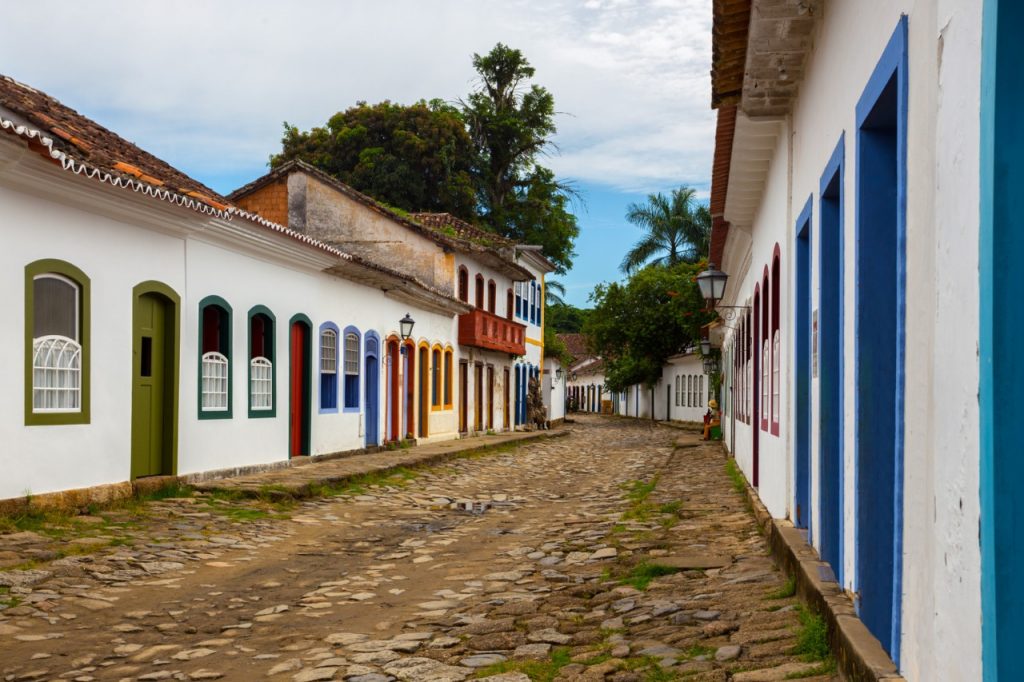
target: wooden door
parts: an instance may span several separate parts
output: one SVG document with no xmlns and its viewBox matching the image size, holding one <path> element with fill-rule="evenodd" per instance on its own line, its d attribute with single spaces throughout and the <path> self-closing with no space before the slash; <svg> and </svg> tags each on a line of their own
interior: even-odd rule
<svg viewBox="0 0 1024 682">
<path fill-rule="evenodd" d="M 173 422 L 173 371 L 169 371 L 174 354 L 172 304 L 157 293 L 144 293 L 137 298 L 134 311 L 133 328 L 133 380 L 131 436 L 131 478 L 172 474 L 171 449 Z"/>
<path fill-rule="evenodd" d="M 387 426 L 387 440 L 392 441 L 400 440 L 400 385 L 399 381 L 400 369 L 399 363 L 400 359 L 398 341 L 392 340 L 387 343 L 387 376 L 386 380 Z"/>
<path fill-rule="evenodd" d="M 476 431 L 481 431 L 483 427 L 483 366 L 477 363 L 474 367 L 474 425 Z"/>
<path fill-rule="evenodd" d="M 415 347 L 411 344 L 407 344 L 405 348 L 403 380 L 405 387 L 405 408 L 404 412 L 405 420 L 405 438 L 415 438 Z"/>
<path fill-rule="evenodd" d="M 490 430 L 494 428 L 494 391 L 495 387 L 494 372 L 494 366 L 487 366 L 487 401 L 488 405 L 487 410 L 487 422 L 486 427 Z"/>
<path fill-rule="evenodd" d="M 290 334 L 289 435 L 289 457 L 308 455 L 310 450 L 310 354 L 309 348 L 310 340 L 310 326 L 302 321 L 294 321 L 291 326 Z"/>
<path fill-rule="evenodd" d="M 465 433 L 468 429 L 468 366 L 466 362 L 459 362 L 459 429 L 460 433 Z"/>
<path fill-rule="evenodd" d="M 365 378 L 364 394 L 365 398 L 365 446 L 370 447 L 379 445 L 379 407 L 380 403 L 379 394 L 380 382 L 379 378 L 378 341 L 374 338 L 367 338 L 365 343 L 366 351 L 364 366 Z"/>
<path fill-rule="evenodd" d="M 429 436 L 428 419 L 430 406 L 429 397 L 429 350 L 425 347 L 419 349 L 419 436 L 425 438 Z"/>
<path fill-rule="evenodd" d="M 503 371 L 503 426 L 504 430 L 508 430 L 510 427 L 510 373 L 507 367 Z"/>
</svg>

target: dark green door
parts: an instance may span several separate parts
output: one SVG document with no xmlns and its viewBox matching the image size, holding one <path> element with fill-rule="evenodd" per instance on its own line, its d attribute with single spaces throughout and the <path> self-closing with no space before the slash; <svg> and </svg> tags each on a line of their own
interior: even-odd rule
<svg viewBox="0 0 1024 682">
<path fill-rule="evenodd" d="M 169 304 L 160 294 L 146 293 L 138 297 L 134 312 L 132 418 L 132 445 L 131 474 L 133 478 L 171 473 L 170 431 L 173 427 L 168 416 L 171 412 L 173 398 L 167 394 L 172 378 L 167 370 L 170 350 L 167 336 L 171 329 L 168 323 Z"/>
</svg>

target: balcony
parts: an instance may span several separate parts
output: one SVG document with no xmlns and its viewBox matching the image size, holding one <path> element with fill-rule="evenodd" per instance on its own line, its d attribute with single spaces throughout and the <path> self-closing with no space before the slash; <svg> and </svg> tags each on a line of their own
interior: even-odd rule
<svg viewBox="0 0 1024 682">
<path fill-rule="evenodd" d="M 526 326 L 480 309 L 476 309 L 471 312 L 459 316 L 458 341 L 460 345 L 525 356 L 525 336 Z"/>
</svg>

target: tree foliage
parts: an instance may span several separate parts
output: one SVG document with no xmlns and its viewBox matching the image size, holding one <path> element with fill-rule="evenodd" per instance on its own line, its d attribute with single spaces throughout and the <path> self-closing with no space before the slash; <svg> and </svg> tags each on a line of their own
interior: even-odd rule
<svg viewBox="0 0 1024 682">
<path fill-rule="evenodd" d="M 705 257 L 709 249 L 712 220 L 708 207 L 697 203 L 694 189 L 683 186 L 672 191 L 668 198 L 661 193 L 648 195 L 647 202 L 642 204 L 630 203 L 626 215 L 626 220 L 644 230 L 644 235 L 625 255 L 620 266 L 624 273 L 632 273 L 646 264 L 672 266 L 681 262 L 693 263 Z"/>
<path fill-rule="evenodd" d="M 479 76 L 479 84 L 458 107 L 435 100 L 407 106 L 386 102 L 370 106 L 364 102 L 333 116 L 325 125 L 304 132 L 285 122 L 281 153 L 271 157 L 272 168 L 297 157 L 382 202 L 409 211 L 447 212 L 517 241 L 541 246 L 546 257 L 563 273 L 571 267 L 574 241 L 579 231 L 572 204 L 576 196 L 570 186 L 557 180 L 552 171 L 536 161 L 553 147 L 551 138 L 556 132 L 553 95 L 542 86 L 527 83 L 536 72 L 521 52 L 499 43 L 486 55 L 473 54 L 473 65 Z"/>
<path fill-rule="evenodd" d="M 706 264 L 699 262 L 662 267 L 646 267 L 636 272 L 625 283 L 598 284 L 591 296 L 595 306 L 588 316 L 583 328 L 595 351 L 604 358 L 606 365 L 606 384 L 611 391 L 620 391 L 631 385 L 640 383 L 652 387 L 661 376 L 663 366 L 669 357 L 698 342 L 702 326 L 713 319 L 713 314 L 704 310 L 704 302 L 696 283 L 696 277 Z"/>
<path fill-rule="evenodd" d="M 465 220 L 474 220 L 476 216 L 475 149 L 458 110 L 437 100 L 405 106 L 387 101 L 372 105 L 362 102 L 331 117 L 323 127 L 315 127 L 305 133 L 285 122 L 281 153 L 271 157 L 271 168 L 293 159 L 301 159 L 379 201 L 409 211 L 449 212 Z"/>
<path fill-rule="evenodd" d="M 499 43 L 486 55 L 473 54 L 473 65 L 480 77 L 480 85 L 462 104 L 464 118 L 478 151 L 477 179 L 481 217 L 490 228 L 507 237 L 543 247 L 545 254 L 563 273 L 571 267 L 574 241 L 579 232 L 570 204 L 574 196 L 571 188 L 557 181 L 552 171 L 537 163 L 538 158 L 552 147 L 551 137 L 556 131 L 554 120 L 554 99 L 550 92 L 536 84 L 526 85 L 536 72 L 520 51 Z"/>
<path fill-rule="evenodd" d="M 548 294 L 545 315 L 545 326 L 551 328 L 558 333 L 581 333 L 590 310 L 578 308 L 565 302 L 552 302 Z"/>
</svg>

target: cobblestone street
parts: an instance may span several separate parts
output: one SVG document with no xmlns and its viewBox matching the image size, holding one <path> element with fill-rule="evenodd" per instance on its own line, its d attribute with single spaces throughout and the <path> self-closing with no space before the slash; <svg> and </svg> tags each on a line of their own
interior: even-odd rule
<svg viewBox="0 0 1024 682">
<path fill-rule="evenodd" d="M 581 417 L 566 436 L 455 459 L 446 463 L 322 490 L 313 500 L 243 499 L 224 493 L 191 494 L 95 512 L 82 518 L 40 518 L 36 527 L 0 535 L 0 627 L 0 680 L 356 680 L 462 680 L 480 677 L 496 680 L 727 680 L 832 679 L 828 665 L 805 653 L 806 630 L 789 583 L 773 565 L 743 498 L 732 486 L 719 445 L 702 445 L 694 432 L 611 418 Z"/>
</svg>

